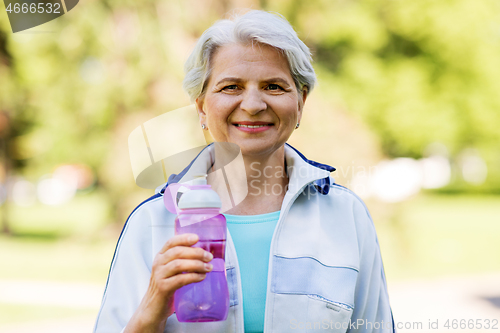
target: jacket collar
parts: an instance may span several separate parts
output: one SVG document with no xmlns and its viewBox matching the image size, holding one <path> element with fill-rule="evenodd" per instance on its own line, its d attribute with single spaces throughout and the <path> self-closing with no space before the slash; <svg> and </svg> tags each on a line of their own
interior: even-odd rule
<svg viewBox="0 0 500 333">
<path fill-rule="evenodd" d="M 285 144 L 285 159 L 287 171 L 289 178 L 289 185 L 288 190 L 289 194 L 294 194 L 307 184 L 313 182 L 316 189 L 322 194 L 326 194 L 329 192 L 330 180 L 329 174 L 337 169 L 328 165 L 309 160 L 295 148 L 288 144 Z M 213 143 L 204 148 L 192 162 L 179 174 L 173 174 L 168 178 L 168 182 L 162 186 L 161 194 L 169 183 L 185 183 L 190 184 L 196 174 L 205 173 L 214 165 L 216 153 L 216 148 Z M 228 180 L 229 184 L 238 185 L 246 188 L 247 184 L 245 171 L 242 157 L 240 151 L 227 151 L 226 149 L 225 154 L 228 163 L 223 167 L 231 169 L 230 175 L 235 181 Z M 227 178 L 227 170 L 225 173 Z"/>
<path fill-rule="evenodd" d="M 336 171 L 333 167 L 309 160 L 297 150 L 289 144 L 285 144 L 285 157 L 289 178 L 289 190 L 291 193 L 295 193 L 301 189 L 305 185 L 314 181 L 316 189 L 321 193 L 324 194 L 328 193 L 330 183 L 329 176 L 330 172 Z"/>
</svg>

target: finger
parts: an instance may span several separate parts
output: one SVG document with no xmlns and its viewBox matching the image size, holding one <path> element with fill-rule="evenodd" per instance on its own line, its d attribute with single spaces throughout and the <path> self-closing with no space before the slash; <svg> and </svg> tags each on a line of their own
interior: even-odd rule
<svg viewBox="0 0 500 333">
<path fill-rule="evenodd" d="M 170 279 L 164 281 L 170 285 L 174 290 L 176 290 L 186 285 L 193 283 L 202 281 L 206 276 L 206 274 L 200 273 L 188 273 L 184 274 L 180 274 L 170 278 Z"/>
<path fill-rule="evenodd" d="M 169 249 L 176 246 L 191 246 L 197 243 L 198 241 L 198 235 L 193 233 L 185 233 L 187 234 L 176 235 L 171 238 L 166 242 L 162 248 L 159 253 L 163 253 L 167 251 Z"/>
<path fill-rule="evenodd" d="M 202 273 L 202 274 L 210 272 L 213 268 L 212 264 L 202 262 L 198 260 L 176 259 L 161 267 L 159 271 L 159 278 L 166 279 L 180 274 L 183 275 L 183 273 Z"/>
<path fill-rule="evenodd" d="M 206 262 L 210 262 L 213 258 L 213 255 L 209 252 L 201 248 L 195 247 L 177 246 L 167 250 L 164 254 L 159 254 L 155 261 L 157 262 L 155 264 L 164 265 L 173 260 L 178 259 L 194 259 Z"/>
</svg>

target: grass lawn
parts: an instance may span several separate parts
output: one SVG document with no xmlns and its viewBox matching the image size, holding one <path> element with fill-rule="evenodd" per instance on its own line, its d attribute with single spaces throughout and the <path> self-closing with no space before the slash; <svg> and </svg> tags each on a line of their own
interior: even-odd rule
<svg viewBox="0 0 500 333">
<path fill-rule="evenodd" d="M 28 317 L 31 322 L 52 319 L 57 319 L 86 315 L 93 316 L 97 316 L 97 311 L 88 309 L 83 309 L 63 307 L 26 305 L 8 304 L 0 303 L 0 328 L 2 324 L 26 323 Z"/>
<path fill-rule="evenodd" d="M 47 206 L 40 203 L 25 207 L 12 205 L 9 206 L 9 224 L 14 234 L 19 238 L 36 238 L 47 240 L 70 236 L 75 236 L 80 238 L 93 236 L 105 225 L 107 220 L 108 208 L 105 197 L 97 191 L 90 194 L 78 195 L 69 202 L 63 205 L 57 206 Z"/>
<path fill-rule="evenodd" d="M 10 225 L 14 236 L 0 235 L 0 280 L 24 280 L 74 282 L 98 284 L 104 287 L 119 233 L 119 228 L 105 228 L 108 207 L 100 194 L 94 194 L 77 197 L 69 203 L 62 206 L 51 207 L 38 204 L 30 207 L 10 207 Z M 0 302 L 0 326 L 10 324 L 41 320 L 53 320 L 78 316 L 97 316 L 97 309 L 57 306 L 33 304 L 9 304 Z"/>
<path fill-rule="evenodd" d="M 106 232 L 105 228 L 107 209 L 106 203 L 98 193 L 79 197 L 62 206 L 51 207 L 39 204 L 28 207 L 11 207 L 10 224 L 14 237 L 8 237 L 0 234 L 0 262 L 2 266 L 0 273 L 0 279 L 54 280 L 105 283 L 107 274 L 118 236 L 114 233 Z"/>
<path fill-rule="evenodd" d="M 0 240 L 0 261 L 2 265 L 0 272 L 0 279 L 19 280 L 41 280 L 68 281 L 90 283 L 105 283 L 116 243 L 114 239 L 95 241 L 83 241 L 70 239 L 53 241 L 26 238 L 18 239 L 7 238 L 3 236 Z"/>
<path fill-rule="evenodd" d="M 426 194 L 404 203 L 399 204 L 395 207 L 391 217 L 382 217 L 377 222 L 377 216 L 374 217 L 382 252 L 387 279 L 408 279 L 434 277 L 446 275 L 469 274 L 483 272 L 500 271 L 500 196 L 458 195 L 438 195 Z"/>
</svg>

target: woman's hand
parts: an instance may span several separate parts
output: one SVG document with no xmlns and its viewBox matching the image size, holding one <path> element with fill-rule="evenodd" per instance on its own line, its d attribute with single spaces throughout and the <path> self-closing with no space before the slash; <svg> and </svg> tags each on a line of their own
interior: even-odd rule
<svg viewBox="0 0 500 333">
<path fill-rule="evenodd" d="M 173 301 L 173 296 L 175 291 L 185 285 L 196 282 L 202 281 L 205 277 L 207 272 L 211 271 L 212 265 L 207 263 L 214 258 L 211 253 L 200 248 L 190 247 L 198 241 L 198 236 L 189 232 L 188 234 L 176 235 L 168 240 L 153 261 L 151 278 L 148 289 L 141 303 L 128 324 L 124 332 L 163 332 L 167 318 L 174 312 Z"/>
</svg>

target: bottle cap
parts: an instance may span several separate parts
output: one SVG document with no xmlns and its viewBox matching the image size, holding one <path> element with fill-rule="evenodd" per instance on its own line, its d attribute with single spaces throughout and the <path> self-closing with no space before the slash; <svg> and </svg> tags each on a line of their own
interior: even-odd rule
<svg viewBox="0 0 500 333">
<path fill-rule="evenodd" d="M 207 185 L 206 174 L 196 174 L 191 186 L 189 186 L 190 190 L 184 193 L 181 197 L 178 203 L 178 207 L 181 209 L 198 208 L 221 208 L 222 204 L 220 199 L 217 193 L 212 189 L 210 185 Z"/>
</svg>

